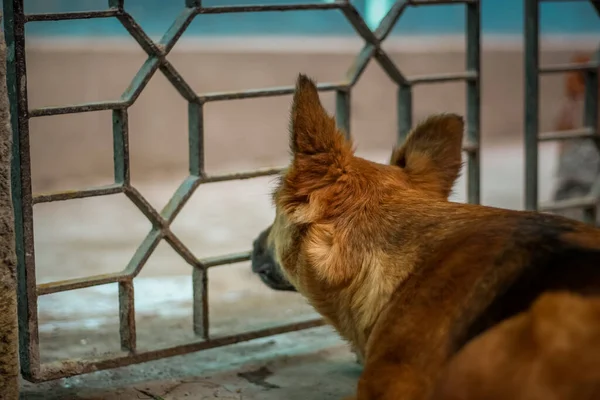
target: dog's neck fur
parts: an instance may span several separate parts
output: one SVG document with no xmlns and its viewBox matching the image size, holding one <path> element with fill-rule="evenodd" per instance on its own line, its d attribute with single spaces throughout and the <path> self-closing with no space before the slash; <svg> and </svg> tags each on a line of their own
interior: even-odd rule
<svg viewBox="0 0 600 400">
<path fill-rule="evenodd" d="M 275 230 L 280 226 L 287 226 L 279 235 L 279 249 L 275 252 L 283 257 L 277 260 L 287 266 L 284 270 L 288 279 L 309 302 L 340 334 L 343 338 L 350 342 L 360 356 L 364 358 L 369 335 L 381 312 L 388 303 L 394 291 L 409 277 L 417 263 L 419 252 L 418 243 L 408 240 L 403 247 L 403 257 L 398 257 L 387 254 L 383 249 L 372 248 L 354 248 L 350 254 L 340 254 L 340 249 L 334 244 L 341 238 L 335 237 L 326 237 L 322 243 L 314 243 L 300 251 L 297 246 L 301 246 L 303 235 L 321 236 L 314 231 L 332 231 L 330 225 L 317 223 L 312 224 L 308 227 L 294 226 L 283 214 L 277 217 L 288 221 L 273 225 Z M 326 284 L 327 289 L 323 291 L 323 279 L 314 272 L 326 268 L 337 268 L 336 264 L 325 266 L 325 263 L 341 259 L 352 273 L 342 281 L 335 284 Z M 288 273 L 297 269 L 292 266 L 306 263 L 308 259 L 315 264 L 312 268 L 302 268 L 303 274 Z M 355 242 L 357 238 L 343 238 Z M 396 265 L 391 271 L 389 265 Z"/>
</svg>

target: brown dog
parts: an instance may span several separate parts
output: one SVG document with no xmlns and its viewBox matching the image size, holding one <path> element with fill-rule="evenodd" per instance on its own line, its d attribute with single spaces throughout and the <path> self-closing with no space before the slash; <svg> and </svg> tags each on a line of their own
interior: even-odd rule
<svg viewBox="0 0 600 400">
<path fill-rule="evenodd" d="M 437 394 L 432 398 L 439 400 L 600 400 L 600 298 L 586 299 L 572 294 L 555 292 L 541 295 L 530 310 L 501 323 L 470 342 L 450 361 L 448 370 L 440 381 Z"/>
<path fill-rule="evenodd" d="M 461 169 L 461 149 L 464 125 L 461 117 L 452 114 L 432 116 L 413 130 L 402 147 L 393 152 L 390 165 L 377 164 L 355 156 L 350 142 L 346 140 L 322 106 L 314 82 L 302 75 L 298 78 L 292 109 L 290 142 L 293 158 L 273 194 L 277 217 L 262 240 L 256 241 L 255 248 L 268 248 L 275 259 L 269 264 L 282 271 L 286 278 L 363 357 L 365 366 L 359 382 L 356 400 L 427 399 L 431 394 L 435 383 L 450 357 L 470 339 L 491 326 L 528 308 L 539 294 L 547 290 L 569 290 L 581 293 L 600 293 L 600 230 L 562 217 L 448 202 L 448 197 Z"/>
</svg>

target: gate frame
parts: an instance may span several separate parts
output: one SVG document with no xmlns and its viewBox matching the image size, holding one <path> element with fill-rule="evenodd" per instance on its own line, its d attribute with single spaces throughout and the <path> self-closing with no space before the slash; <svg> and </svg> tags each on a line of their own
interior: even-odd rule
<svg viewBox="0 0 600 400">
<path fill-rule="evenodd" d="M 25 15 L 22 0 L 4 0 L 6 42 L 9 54 L 7 81 L 13 118 L 12 181 L 17 258 L 19 334 L 21 369 L 24 378 L 35 383 L 139 363 L 322 325 L 325 321 L 318 319 L 214 338 L 209 337 L 207 285 L 208 268 L 250 260 L 250 252 L 199 259 L 170 231 L 170 225 L 200 184 L 278 174 L 282 169 L 274 168 L 224 175 L 208 176 L 204 170 L 203 121 L 203 107 L 207 102 L 289 95 L 295 91 L 293 86 L 242 91 L 197 94 L 169 62 L 166 57 L 196 15 L 203 14 L 250 12 L 315 10 L 340 10 L 365 43 L 342 82 L 318 84 L 319 91 L 336 91 L 336 123 L 350 137 L 350 93 L 371 60 L 375 59 L 397 87 L 398 142 L 403 142 L 412 126 L 412 88 L 420 84 L 465 81 L 467 97 L 466 112 L 467 134 L 463 149 L 467 155 L 467 200 L 472 203 L 480 202 L 480 0 L 397 0 L 375 30 L 370 30 L 350 0 L 338 0 L 327 3 L 203 7 L 200 0 L 186 0 L 181 13 L 158 42 L 153 42 L 124 7 L 125 0 L 108 0 L 108 9 L 96 11 L 33 14 Z M 119 100 L 32 109 L 28 108 L 24 26 L 27 22 L 116 17 L 149 56 Z M 107 195 L 124 193 L 151 222 L 153 227 L 122 272 L 41 284 L 36 284 L 33 230 L 33 204 Z M 189 173 L 166 206 L 159 213 L 129 182 L 128 111 L 158 68 L 188 102 L 189 138 Z M 96 111 L 113 110 L 113 124 L 114 184 L 81 190 L 32 195 L 29 143 L 29 118 Z M 119 283 L 119 314 L 121 347 L 127 354 L 110 358 L 67 360 L 44 364 L 40 364 L 37 309 L 37 298 L 42 295 L 100 285 L 110 283 Z M 194 330 L 201 340 L 177 346 L 141 352 L 136 349 L 134 290 L 133 280 L 162 239 L 166 240 L 181 257 L 192 266 Z M 410 7 L 451 4 L 464 5 L 466 10 L 466 72 L 405 77 L 381 46 L 405 10 Z"/>
<path fill-rule="evenodd" d="M 540 10 L 542 3 L 573 0 L 524 0 L 524 52 L 525 112 L 524 125 L 525 177 L 524 181 L 525 189 L 524 203 L 527 210 L 536 210 L 552 212 L 568 209 L 583 209 L 585 222 L 595 224 L 597 217 L 600 198 L 600 181 L 594 184 L 587 196 L 571 199 L 556 201 L 540 204 L 538 197 L 538 173 L 539 165 L 538 158 L 539 142 L 554 141 L 592 139 L 600 152 L 600 133 L 598 129 L 598 70 L 600 66 L 600 45 L 589 62 L 580 64 L 571 63 L 555 65 L 541 66 L 539 60 L 540 27 L 539 22 Z M 557 132 L 539 132 L 540 75 L 571 72 L 585 71 L 584 127 Z M 579 0 L 583 2 L 589 1 L 600 18 L 600 0 Z"/>
</svg>

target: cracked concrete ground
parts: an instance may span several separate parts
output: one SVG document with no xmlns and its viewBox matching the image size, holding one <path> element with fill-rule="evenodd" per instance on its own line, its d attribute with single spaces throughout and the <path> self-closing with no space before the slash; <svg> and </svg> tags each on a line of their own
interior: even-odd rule
<svg viewBox="0 0 600 400">
<path fill-rule="evenodd" d="M 257 399 L 322 400 L 337 399 L 352 392 L 360 369 L 346 346 L 327 326 L 167 359 L 40 384 L 23 383 L 22 399 Z M 109 196 L 35 206 L 34 216 L 38 283 L 118 271 L 122 269 L 151 226 L 125 197 Z M 173 224 L 173 231 L 199 258 L 247 250 L 256 234 L 270 223 L 273 213 L 269 197 L 273 178 L 258 178 L 244 181 L 209 184 L 200 188 Z M 114 284 L 45 296 L 39 299 L 41 361 L 46 362 L 83 357 L 107 357 L 120 353 L 119 340 L 117 288 Z M 161 243 L 135 281 L 136 318 L 139 351 L 176 345 L 194 339 L 191 316 L 192 306 L 191 270 L 166 243 Z M 211 336 L 215 337 L 307 319 L 316 315 L 298 294 L 269 291 L 250 271 L 248 262 L 210 269 L 209 286 Z M 523 153 L 520 141 L 483 149 L 482 157 L 483 204 L 521 209 L 523 188 Z M 141 182 L 136 186 L 151 203 L 161 209 L 180 182 L 179 178 L 165 177 L 151 182 Z M 556 160 L 556 146 L 544 143 L 540 152 L 540 192 L 542 200 L 548 199 Z M 461 178 L 453 198 L 461 202 L 465 197 L 465 181 Z M 388 151 L 363 154 L 368 158 L 383 162 L 388 158 Z"/>
</svg>

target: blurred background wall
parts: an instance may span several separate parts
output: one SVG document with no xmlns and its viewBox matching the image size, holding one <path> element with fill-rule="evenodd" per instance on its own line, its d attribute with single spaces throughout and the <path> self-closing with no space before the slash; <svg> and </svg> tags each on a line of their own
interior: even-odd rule
<svg viewBox="0 0 600 400">
<path fill-rule="evenodd" d="M 362 44 L 350 25 L 339 11 L 297 11 L 289 12 L 246 13 L 198 16 L 167 58 L 198 93 L 248 89 L 293 84 L 297 72 L 306 72 L 322 82 L 342 80 Z M 28 88 L 31 108 L 44 106 L 118 99 L 146 58 L 144 53 L 115 18 L 84 21 L 36 22 L 27 25 Z M 485 147 L 503 142 L 520 140 L 523 126 L 523 65 L 522 54 L 523 0 L 482 0 L 483 49 L 482 56 L 482 135 Z M 32 165 L 34 192 L 86 186 L 112 180 L 111 112 L 93 112 L 84 114 L 37 118 L 31 121 Z M 287 115 L 290 98 L 286 97 L 213 103 L 206 107 L 205 121 L 206 161 L 209 172 L 273 166 L 285 163 L 287 155 Z M 132 178 L 134 182 L 162 175 L 185 175 L 187 163 L 187 105 L 158 70 L 130 111 Z M 460 5 L 408 8 L 384 46 L 406 75 L 460 71 L 464 69 L 464 7 Z M 395 141 L 396 123 L 395 86 L 375 62 L 371 62 L 352 95 L 352 131 L 362 151 L 389 149 Z M 542 8 L 542 62 L 567 62 L 575 52 L 594 50 L 600 30 L 600 20 L 588 2 L 545 3 Z M 126 8 L 150 36 L 157 39 L 164 33 L 183 8 L 184 0 L 126 0 Z M 423 85 L 415 90 L 414 120 L 433 112 L 446 111 L 464 112 L 465 84 Z M 551 130 L 563 98 L 563 75 L 542 78 L 541 128 Z M 26 13 L 76 11 L 106 8 L 107 0 L 25 0 Z M 375 27 L 394 1 L 388 0 L 355 0 L 355 4 L 371 27 Z M 300 3 L 300 0 L 204 0 L 204 5 Z M 323 94 L 324 102 L 333 111 L 333 94 Z"/>
</svg>

